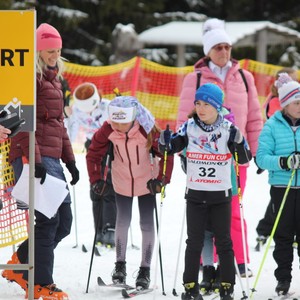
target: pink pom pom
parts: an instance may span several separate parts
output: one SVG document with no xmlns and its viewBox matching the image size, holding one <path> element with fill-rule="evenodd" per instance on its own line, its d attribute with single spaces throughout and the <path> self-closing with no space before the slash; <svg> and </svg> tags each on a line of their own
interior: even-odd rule
<svg viewBox="0 0 300 300">
<path fill-rule="evenodd" d="M 275 82 L 275 87 L 276 85 L 277 89 L 281 88 L 283 85 L 288 83 L 289 82 L 293 81 L 291 77 L 287 74 L 289 73 L 280 73 L 278 78 Z"/>
</svg>

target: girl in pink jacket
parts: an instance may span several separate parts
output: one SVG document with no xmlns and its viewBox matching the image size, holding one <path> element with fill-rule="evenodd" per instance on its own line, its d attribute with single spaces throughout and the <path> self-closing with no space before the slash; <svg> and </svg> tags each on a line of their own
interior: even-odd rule
<svg viewBox="0 0 300 300">
<path fill-rule="evenodd" d="M 239 128 L 249 144 L 251 152 L 255 156 L 258 143 L 258 137 L 263 125 L 261 110 L 253 77 L 251 73 L 245 70 L 241 70 L 238 61 L 231 58 L 232 43 L 224 28 L 224 22 L 217 19 L 210 19 L 204 23 L 202 40 L 205 57 L 201 58 L 194 66 L 194 71 L 190 73 L 185 77 L 181 91 L 177 123 L 177 128 L 187 119 L 188 113 L 192 112 L 195 92 L 198 86 L 209 82 L 216 83 L 220 86 L 225 93 L 224 106 L 230 109 L 235 117 L 236 126 Z M 232 219 L 231 232 L 235 256 L 242 276 L 246 276 L 245 263 L 245 259 L 243 253 L 243 249 L 241 225 L 239 201 L 238 196 L 233 196 L 232 203 Z M 243 194 L 245 186 L 247 174 L 247 165 L 239 165 L 241 190 Z M 249 256 L 246 261 L 249 262 Z M 250 269 L 249 274 L 251 275 Z"/>
<path fill-rule="evenodd" d="M 138 204 L 140 216 L 140 226 L 142 234 L 142 258 L 135 286 L 147 289 L 150 283 L 150 268 L 155 238 L 153 211 L 155 207 L 155 195 L 161 191 L 162 184 L 169 184 L 173 166 L 173 156 L 168 156 L 166 164 L 166 173 L 163 177 L 163 157 L 158 150 L 158 139 L 161 131 L 155 124 L 153 115 L 132 96 L 119 96 L 110 102 L 108 109 L 109 119 L 94 135 L 87 154 L 87 166 L 92 189 L 96 194 L 103 195 L 106 186 L 105 181 L 101 175 L 101 161 L 106 154 L 109 145 L 113 145 L 113 159 L 111 165 L 112 182 L 116 193 L 116 202 L 117 212 L 115 238 L 116 252 L 116 262 L 112 277 L 113 283 L 126 283 L 126 254 L 128 230 L 131 222 L 133 197 L 138 197 Z"/>
</svg>

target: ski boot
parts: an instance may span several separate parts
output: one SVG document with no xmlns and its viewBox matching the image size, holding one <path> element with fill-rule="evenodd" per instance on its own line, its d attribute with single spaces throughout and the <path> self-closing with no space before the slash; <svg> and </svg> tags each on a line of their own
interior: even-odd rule
<svg viewBox="0 0 300 300">
<path fill-rule="evenodd" d="M 234 300 L 233 295 L 233 285 L 230 283 L 221 282 L 220 293 L 220 300 Z"/>
<path fill-rule="evenodd" d="M 204 266 L 203 269 L 203 278 L 199 285 L 201 294 L 207 294 L 211 292 L 212 290 L 212 283 L 214 282 L 215 276 L 215 271 L 216 273 L 214 266 Z"/>
<path fill-rule="evenodd" d="M 50 284 L 48 285 L 43 286 L 39 285 L 35 285 L 34 288 L 34 299 L 51 300 L 69 300 L 67 293 L 63 292 L 61 289 L 57 288 L 55 284 Z M 25 299 L 28 299 L 28 289 L 26 289 L 26 292 Z"/>
<path fill-rule="evenodd" d="M 216 271 L 215 272 L 215 276 L 214 280 L 212 284 L 212 288 L 211 288 L 213 292 L 218 293 L 220 292 L 221 285 L 220 276 L 220 268 L 218 264 Z"/>
<path fill-rule="evenodd" d="M 126 274 L 127 276 L 126 269 L 126 262 L 120 261 L 115 263 L 115 267 L 112 274 L 112 279 L 113 283 L 117 284 L 120 283 L 126 283 Z"/>
<path fill-rule="evenodd" d="M 8 280 L 8 281 L 15 282 L 23 289 L 26 290 L 27 286 L 27 279 L 26 281 L 23 277 L 23 273 L 19 271 L 7 270 L 3 270 L 2 275 L 2 277 Z M 11 258 L 12 259 L 8 261 L 7 264 L 21 264 L 21 263 L 18 258 L 17 253 L 18 252 L 14 252 Z"/>
<path fill-rule="evenodd" d="M 288 280 L 284 280 L 282 281 L 278 281 L 278 283 L 275 289 L 276 293 L 279 295 L 285 295 L 288 293 L 290 286 L 290 282 Z"/>
<path fill-rule="evenodd" d="M 111 248 L 115 247 L 115 229 L 109 224 L 107 224 L 103 231 L 103 243 L 107 248 Z"/>
<path fill-rule="evenodd" d="M 103 244 L 103 233 L 102 232 L 98 232 L 96 236 L 96 246 L 102 246 Z"/>
<path fill-rule="evenodd" d="M 192 282 L 191 283 L 187 283 L 183 284 L 186 292 L 182 293 L 181 298 L 183 300 L 203 300 L 203 298 L 201 294 L 200 295 L 199 285 L 198 283 Z"/>
<path fill-rule="evenodd" d="M 150 267 L 140 267 L 137 278 L 136 279 L 136 287 L 142 287 L 144 289 L 148 289 L 150 284 Z"/>
</svg>

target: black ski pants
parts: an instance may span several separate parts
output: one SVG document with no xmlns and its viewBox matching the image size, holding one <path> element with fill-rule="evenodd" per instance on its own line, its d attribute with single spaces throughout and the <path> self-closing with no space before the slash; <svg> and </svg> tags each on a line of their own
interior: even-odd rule
<svg viewBox="0 0 300 300">
<path fill-rule="evenodd" d="M 234 251 L 233 253 L 232 242 L 230 233 L 231 221 L 231 190 L 227 191 L 201 191 L 189 190 L 186 196 L 187 210 L 186 214 L 187 222 L 187 235 L 185 257 L 185 267 L 183 275 L 183 282 L 188 283 L 193 282 L 198 283 L 198 279 L 200 264 L 200 258 L 203 246 L 205 232 L 208 218 L 210 220 L 211 228 L 215 236 L 215 243 L 220 265 L 220 274 L 221 282 L 225 282 L 234 284 L 235 282 Z"/>
<path fill-rule="evenodd" d="M 273 253 L 273 257 L 277 264 L 274 274 L 278 281 L 291 281 L 292 277 L 291 272 L 292 271 L 293 255 L 294 250 L 293 245 L 294 240 L 296 235 L 296 242 L 300 243 L 300 189 L 295 189 L 291 188 L 288 193 L 287 198 L 282 211 L 274 236 L 275 247 Z M 286 188 L 281 188 L 272 186 L 270 190 L 271 200 L 274 205 L 275 210 L 275 214 L 277 215 L 285 193 Z M 298 247 L 298 256 L 300 256 L 300 247 Z"/>
</svg>

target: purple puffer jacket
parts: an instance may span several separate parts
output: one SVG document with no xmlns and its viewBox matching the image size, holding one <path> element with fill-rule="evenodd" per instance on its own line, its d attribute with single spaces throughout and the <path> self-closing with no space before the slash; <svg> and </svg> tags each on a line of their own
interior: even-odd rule
<svg viewBox="0 0 300 300">
<path fill-rule="evenodd" d="M 185 121 L 187 120 L 187 115 L 191 112 L 194 107 L 194 103 L 197 80 L 197 71 L 201 72 L 200 86 L 208 82 L 217 83 L 225 91 L 225 98 L 224 105 L 231 110 L 234 115 L 236 125 L 242 132 L 248 142 L 253 156 L 255 156 L 258 144 L 258 137 L 263 126 L 263 122 L 260 105 L 253 77 L 251 73 L 245 70 L 243 70 L 248 86 L 248 93 L 247 93 L 245 84 L 239 71 L 240 67 L 238 62 L 236 60 L 232 60 L 232 66 L 228 72 L 224 84 L 209 68 L 207 59 L 201 58 L 194 66 L 194 72 L 187 74 L 183 82 L 180 98 L 179 108 L 177 120 L 177 128 Z"/>
<path fill-rule="evenodd" d="M 60 159 L 65 163 L 75 160 L 72 148 L 63 120 L 63 108 L 64 104 L 63 100 L 62 87 L 60 82 L 53 70 L 46 70 L 42 79 L 43 80 L 39 80 L 39 74 L 37 74 L 36 91 L 37 91 L 36 98 L 37 99 L 36 108 L 35 157 L 35 163 L 41 163 L 41 156 L 47 156 Z M 25 132 L 21 132 L 11 139 L 11 147 L 9 157 L 10 163 L 19 157 L 24 156 L 29 160 L 29 133 Z"/>
</svg>

